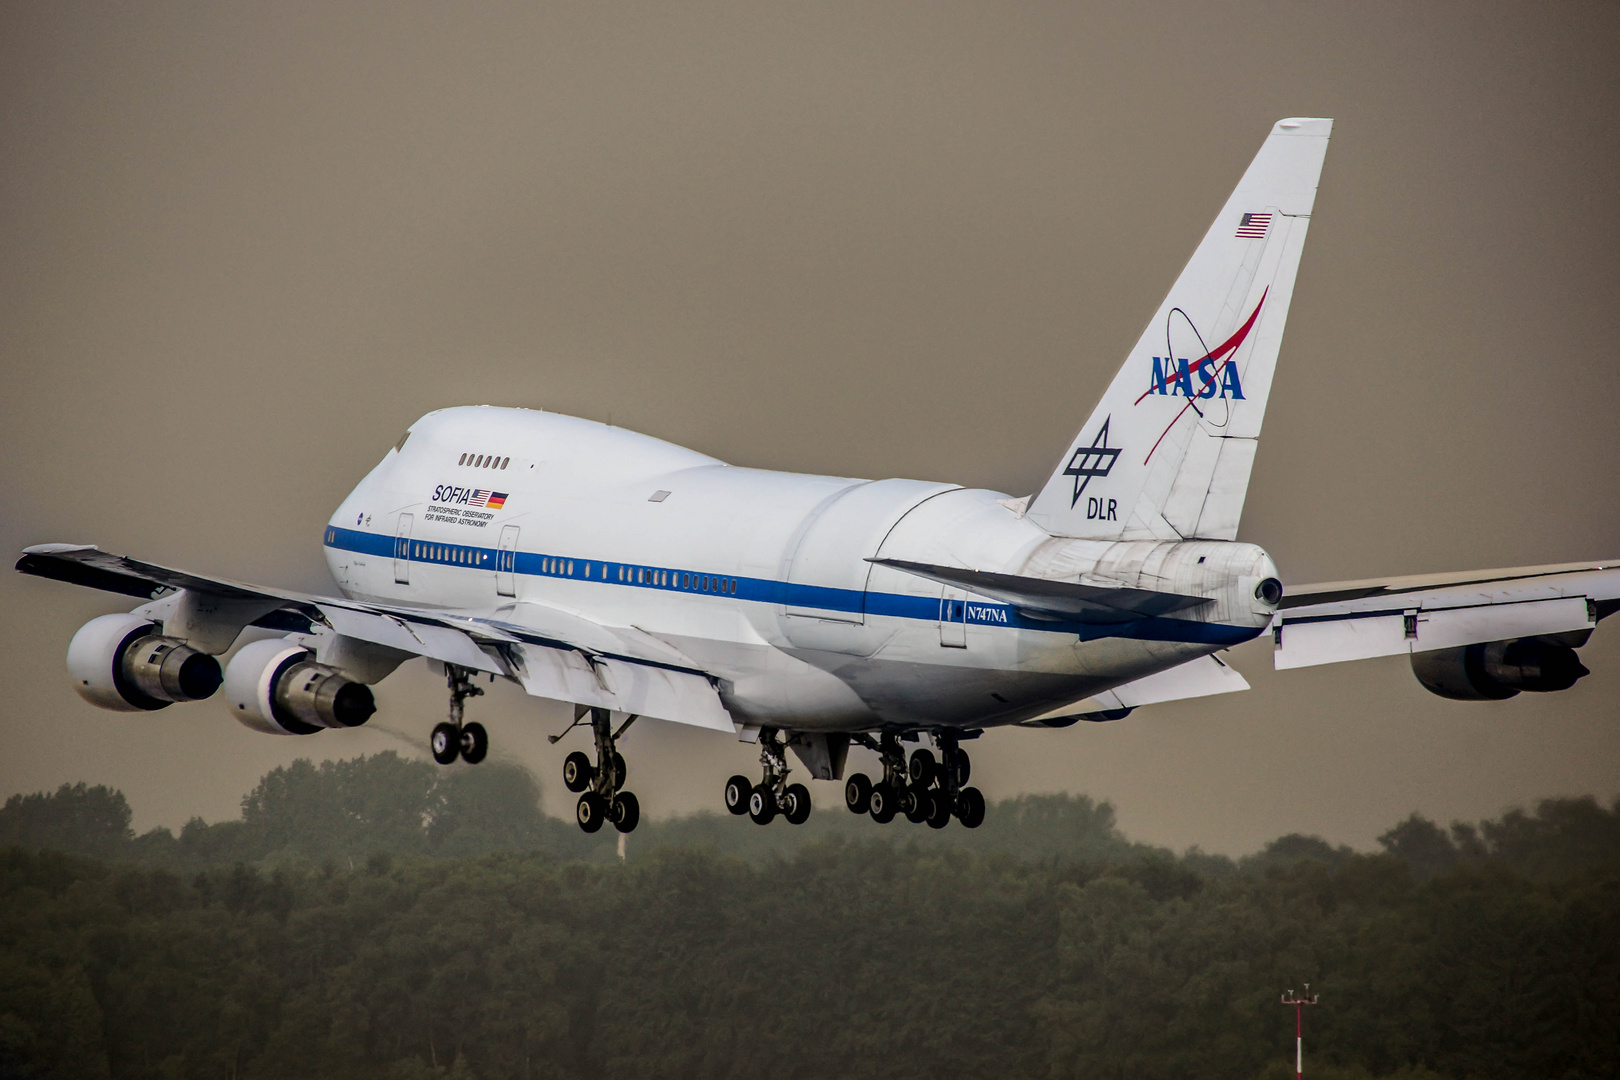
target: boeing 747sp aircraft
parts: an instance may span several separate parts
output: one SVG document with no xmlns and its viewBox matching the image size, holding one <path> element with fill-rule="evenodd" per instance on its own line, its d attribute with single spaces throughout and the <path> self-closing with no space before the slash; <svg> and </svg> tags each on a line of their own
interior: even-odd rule
<svg viewBox="0 0 1620 1080">
<path fill-rule="evenodd" d="M 153 710 L 211 696 L 222 686 L 230 715 L 257 731 L 294 736 L 364 724 L 375 710 L 370 687 L 411 658 L 424 657 L 448 680 L 450 717 L 431 731 L 434 758 L 478 763 L 487 753 L 487 733 L 462 711 L 482 675 L 574 707 L 574 723 L 594 735 L 594 754 L 570 753 L 563 768 L 582 829 L 634 829 L 640 813 L 615 742 L 640 717 L 722 731 L 760 745 L 762 778 L 732 777 L 724 805 L 757 821 L 804 822 L 812 807 L 806 786 L 790 782 L 789 748 L 811 778 L 844 782 L 848 809 L 877 819 L 977 826 L 985 811 L 963 745 L 989 727 L 1119 720 L 1139 706 L 1247 688 L 1219 652 L 1269 632 L 1278 668 L 1406 653 L 1421 684 L 1444 697 L 1486 700 L 1567 688 L 1587 673 L 1576 655 L 1599 620 L 1620 606 L 1620 563 L 1593 563 L 1285 588 L 1267 551 L 1235 539 L 1332 122 L 1327 118 L 1279 121 L 1042 490 L 1027 498 L 903 478 L 873 481 L 743 469 L 651 437 L 567 416 L 491 406 L 444 409 L 419 419 L 334 512 L 321 540 L 341 597 L 309 595 L 208 577 L 68 543 L 26 548 L 19 571 L 140 598 L 136 609 L 93 619 L 71 639 L 67 665 L 80 695 L 109 710 Z M 844 774 L 851 742 L 878 752 L 882 775 Z M 250 626 L 274 632 L 240 647 L 223 670 L 218 660 Z"/>
</svg>

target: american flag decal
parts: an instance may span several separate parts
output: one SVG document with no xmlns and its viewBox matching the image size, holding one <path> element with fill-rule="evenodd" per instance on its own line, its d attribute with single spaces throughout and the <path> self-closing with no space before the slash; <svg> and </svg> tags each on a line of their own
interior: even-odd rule
<svg viewBox="0 0 1620 1080">
<path fill-rule="evenodd" d="M 469 505 L 476 507 L 486 507 L 490 509 L 499 509 L 503 508 L 507 493 L 494 492 L 486 489 L 480 489 L 472 492 L 468 500 Z"/>
<path fill-rule="evenodd" d="M 1243 213 L 1235 235 L 1239 238 L 1263 238 L 1266 232 L 1272 217 L 1272 213 Z"/>
</svg>

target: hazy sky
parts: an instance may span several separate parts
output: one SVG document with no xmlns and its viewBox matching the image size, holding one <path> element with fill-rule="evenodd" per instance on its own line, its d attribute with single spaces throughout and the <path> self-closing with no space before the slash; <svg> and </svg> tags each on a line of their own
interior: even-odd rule
<svg viewBox="0 0 1620 1080">
<path fill-rule="evenodd" d="M 955 4 L 5 4 L 0 23 L 0 543 L 75 541 L 241 579 L 330 591 L 319 544 L 327 515 L 418 415 L 454 403 L 518 404 L 613 421 L 752 467 L 954 481 L 1024 495 L 1041 484 L 1277 117 L 1337 118 L 1240 537 L 1267 547 L 1290 583 L 1619 556 L 1620 336 L 1620 8 L 1613 4 Z M 990 733 L 976 745 L 974 778 L 990 797 L 1066 789 L 1113 800 L 1132 838 L 1237 853 L 1294 829 L 1361 846 L 1414 809 L 1446 822 L 1557 794 L 1620 794 L 1620 624 L 1604 626 L 1582 656 L 1595 673 L 1569 693 L 1465 705 L 1427 695 L 1399 658 L 1274 674 L 1264 642 L 1235 650 L 1251 693 L 1145 709 L 1118 724 Z M 229 817 L 261 773 L 298 756 L 347 757 L 392 746 L 419 755 L 443 708 L 441 687 L 416 663 L 379 685 L 380 717 L 362 731 L 273 739 L 233 724 L 218 700 L 139 716 L 98 712 L 73 695 L 62 661 L 72 631 L 118 598 L 1 573 L 0 796 L 84 779 L 123 788 L 141 827 Z M 756 756 L 724 735 L 645 723 L 625 745 L 646 814 L 719 806 L 722 781 Z M 562 813 L 560 709 L 504 687 L 472 704 L 501 753 L 534 767 Z M 818 812 L 841 813 L 836 785 L 817 784 Z"/>
</svg>

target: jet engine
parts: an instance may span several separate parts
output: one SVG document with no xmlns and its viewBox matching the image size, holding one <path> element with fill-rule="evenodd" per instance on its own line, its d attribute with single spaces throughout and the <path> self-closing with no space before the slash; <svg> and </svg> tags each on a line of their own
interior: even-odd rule
<svg viewBox="0 0 1620 1080">
<path fill-rule="evenodd" d="M 92 704 L 115 711 L 155 711 L 174 703 L 208 698 L 221 686 L 221 667 L 214 656 L 191 649 L 182 642 L 158 635 L 156 623 L 132 614 L 115 614 L 98 617 L 81 627 L 70 642 L 66 660 L 77 693 Z"/>
<path fill-rule="evenodd" d="M 1572 646 L 1534 637 L 1484 643 L 1411 654 L 1411 664 L 1418 681 L 1435 695 L 1457 700 L 1499 700 L 1509 698 L 1522 691 L 1549 692 L 1569 689 L 1580 678 L 1589 673 Z"/>
<path fill-rule="evenodd" d="M 249 728 L 271 734 L 311 734 L 326 728 L 356 727 L 365 723 L 376 710 L 370 687 L 352 680 L 335 669 L 315 662 L 311 650 L 283 638 L 252 642 L 238 651 L 224 672 L 224 685 L 232 716 Z"/>
</svg>

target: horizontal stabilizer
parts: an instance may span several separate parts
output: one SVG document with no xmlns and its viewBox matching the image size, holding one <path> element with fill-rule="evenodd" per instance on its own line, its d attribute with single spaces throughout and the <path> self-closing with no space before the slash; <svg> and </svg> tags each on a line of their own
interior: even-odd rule
<svg viewBox="0 0 1620 1080">
<path fill-rule="evenodd" d="M 1026 726 L 1067 726 L 1062 722 L 1077 719 L 1113 719 L 1137 707 L 1178 700 L 1185 700 L 1247 690 L 1249 685 L 1242 675 L 1214 655 L 1202 657 L 1063 706 L 1025 722 Z"/>
<path fill-rule="evenodd" d="M 1275 667 L 1281 669 L 1438 650 L 1493 641 L 1589 632 L 1598 620 L 1620 608 L 1620 564 L 1609 562 L 1549 566 L 1289 587 L 1272 628 Z"/>
<path fill-rule="evenodd" d="M 1212 598 L 1124 587 L 1108 587 L 880 558 L 866 561 L 897 569 L 1011 604 L 1031 617 L 1058 617 L 1093 623 L 1123 622 L 1188 610 L 1214 602 Z"/>
</svg>

